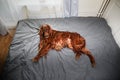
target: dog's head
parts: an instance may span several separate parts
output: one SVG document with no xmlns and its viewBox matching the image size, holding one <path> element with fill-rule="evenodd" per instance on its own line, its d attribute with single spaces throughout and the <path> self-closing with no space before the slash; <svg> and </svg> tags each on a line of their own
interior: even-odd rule
<svg viewBox="0 0 120 80">
<path fill-rule="evenodd" d="M 40 29 L 40 33 L 39 33 L 41 38 L 43 39 L 44 38 L 49 38 L 51 34 L 52 30 L 50 26 L 50 25 L 47 24 L 43 24 Z"/>
</svg>

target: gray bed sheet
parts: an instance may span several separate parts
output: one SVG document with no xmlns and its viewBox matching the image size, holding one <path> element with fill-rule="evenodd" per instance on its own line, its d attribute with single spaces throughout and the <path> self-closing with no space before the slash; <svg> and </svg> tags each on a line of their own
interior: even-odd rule
<svg viewBox="0 0 120 80">
<path fill-rule="evenodd" d="M 23 20 L 19 21 L 17 26 L 16 33 L 11 44 L 8 56 L 6 62 L 3 75 L 2 74 L 2 79 L 5 80 L 120 80 L 120 49 L 113 38 L 110 27 L 108 25 L 104 18 L 90 17 L 72 17 L 70 18 L 61 18 L 41 19 L 31 19 Z M 60 51 L 50 50 L 47 56 L 47 59 L 44 57 L 39 60 L 39 62 L 33 63 L 31 60 L 38 52 L 39 37 L 38 32 L 39 26 L 45 23 L 49 24 L 53 27 L 51 28 L 62 31 L 66 31 L 77 32 L 83 36 L 86 40 L 87 47 L 91 52 L 95 58 L 96 62 L 96 67 L 92 69 L 89 59 L 86 55 L 82 55 L 79 60 L 75 61 L 75 56 L 72 50 L 65 48 Z"/>
</svg>

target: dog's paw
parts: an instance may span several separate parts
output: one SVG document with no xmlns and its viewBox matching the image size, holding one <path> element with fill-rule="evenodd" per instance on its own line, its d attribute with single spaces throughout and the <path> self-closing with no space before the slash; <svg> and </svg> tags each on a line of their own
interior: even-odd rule
<svg viewBox="0 0 120 80">
<path fill-rule="evenodd" d="M 75 59 L 75 60 L 79 60 L 80 59 L 80 55 L 82 54 L 76 54 Z"/>
<path fill-rule="evenodd" d="M 78 61 L 80 57 L 75 57 L 75 60 Z"/>
<path fill-rule="evenodd" d="M 91 64 L 93 68 L 97 65 L 94 63 Z"/>
<path fill-rule="evenodd" d="M 32 62 L 38 62 L 38 59 L 34 58 L 33 57 Z"/>
</svg>

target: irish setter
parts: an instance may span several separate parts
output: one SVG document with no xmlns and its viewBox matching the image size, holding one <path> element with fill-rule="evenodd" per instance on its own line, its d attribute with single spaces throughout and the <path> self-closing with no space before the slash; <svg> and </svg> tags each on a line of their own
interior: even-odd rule
<svg viewBox="0 0 120 80">
<path fill-rule="evenodd" d="M 50 27 L 51 26 L 47 24 L 43 24 L 40 29 L 39 35 L 40 35 L 39 51 L 39 52 L 32 60 L 33 62 L 37 62 L 41 57 L 46 56 L 48 52 L 50 49 L 54 49 L 58 51 L 62 50 L 61 49 L 66 47 L 72 49 L 76 54 L 75 58 L 76 60 L 79 59 L 80 55 L 83 54 L 87 55 L 89 57 L 92 67 L 96 66 L 95 65 L 95 60 L 91 53 L 90 52 L 86 47 L 86 43 L 84 38 L 79 34 L 75 32 L 61 31 L 54 30 Z"/>
</svg>

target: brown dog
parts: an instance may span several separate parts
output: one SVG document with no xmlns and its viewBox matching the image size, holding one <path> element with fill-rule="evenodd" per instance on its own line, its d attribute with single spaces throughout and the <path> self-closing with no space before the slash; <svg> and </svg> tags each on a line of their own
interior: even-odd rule
<svg viewBox="0 0 120 80">
<path fill-rule="evenodd" d="M 79 58 L 82 53 L 87 55 L 89 58 L 91 62 L 93 68 L 95 65 L 95 60 L 94 58 L 88 49 L 86 49 L 86 43 L 84 38 L 79 34 L 75 32 L 73 32 L 59 31 L 51 29 L 50 25 L 46 24 L 43 24 L 40 29 L 40 34 L 39 32 L 40 37 L 39 52 L 32 60 L 33 62 L 37 62 L 41 57 L 46 56 L 48 52 L 50 49 L 54 49 L 58 51 L 62 49 L 63 48 L 67 47 L 73 50 L 74 52 L 75 54 L 76 52 L 76 57 L 75 55 L 76 60 Z"/>
</svg>

